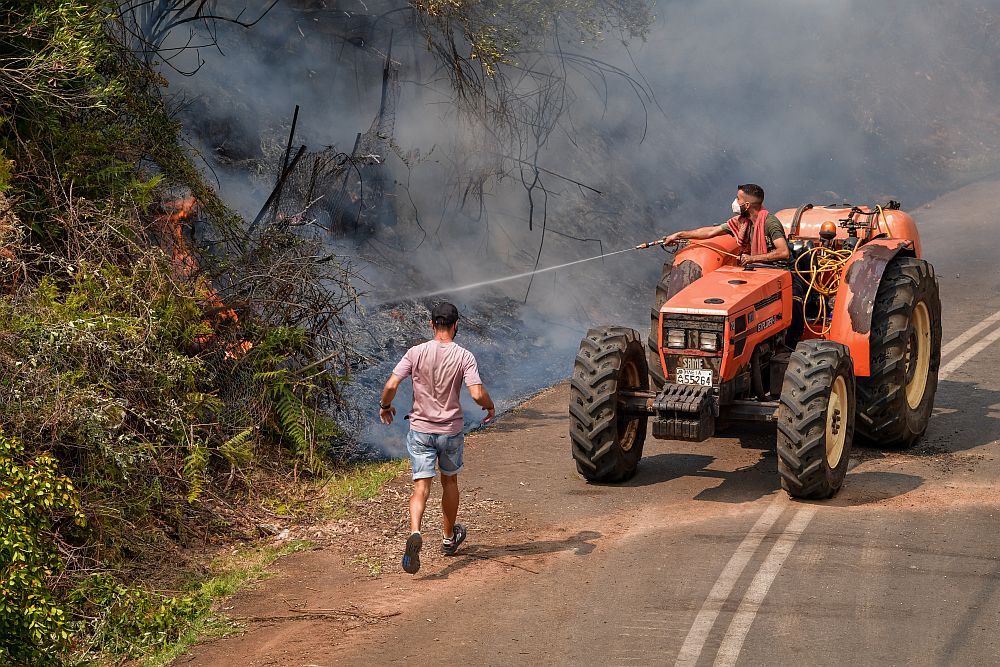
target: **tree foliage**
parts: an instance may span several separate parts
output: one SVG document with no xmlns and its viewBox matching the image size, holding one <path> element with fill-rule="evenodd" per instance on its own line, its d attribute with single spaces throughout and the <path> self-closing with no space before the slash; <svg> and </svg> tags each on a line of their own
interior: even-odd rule
<svg viewBox="0 0 1000 667">
<path fill-rule="evenodd" d="M 573 43 L 600 41 L 608 33 L 631 37 L 644 36 L 652 17 L 650 4 L 632 0 L 413 0 L 412 5 L 427 18 L 431 43 L 442 53 L 450 52 L 449 57 L 457 65 L 466 57 L 478 62 L 488 76 L 496 76 L 500 64 L 515 64 L 517 56 L 539 50 L 560 31 Z M 458 49 L 464 44 L 464 53 Z"/>
<path fill-rule="evenodd" d="M 0 1 L 0 102 L 19 117 L 27 116 L 36 117 L 49 115 L 53 109 L 68 110 L 103 107 L 121 83 L 100 71 L 110 52 L 103 28 L 109 6 L 101 2 L 62 2 L 55 0 L 27 3 L 17 0 Z"/>
</svg>

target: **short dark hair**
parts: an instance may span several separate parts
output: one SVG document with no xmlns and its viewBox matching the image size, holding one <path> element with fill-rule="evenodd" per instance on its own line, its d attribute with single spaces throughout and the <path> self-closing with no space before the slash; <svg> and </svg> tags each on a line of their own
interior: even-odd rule
<svg viewBox="0 0 1000 667">
<path fill-rule="evenodd" d="M 762 202 L 764 198 L 764 191 L 762 187 L 756 184 L 750 183 L 747 184 L 739 185 L 737 189 L 742 191 L 747 195 Z"/>
</svg>

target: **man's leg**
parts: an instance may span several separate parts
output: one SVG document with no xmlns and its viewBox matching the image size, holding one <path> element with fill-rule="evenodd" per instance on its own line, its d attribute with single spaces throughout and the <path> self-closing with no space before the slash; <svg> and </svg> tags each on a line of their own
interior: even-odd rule
<svg viewBox="0 0 1000 667">
<path fill-rule="evenodd" d="M 445 538 L 449 538 L 453 536 L 454 530 L 459 504 L 459 495 L 458 476 L 457 473 L 452 475 L 442 474 L 441 478 L 442 490 L 443 534 Z"/>
<path fill-rule="evenodd" d="M 412 477 L 414 484 L 409 503 L 411 532 L 419 532 L 427 500 L 429 496 L 437 462 L 437 453 L 434 443 L 434 436 L 411 430 L 407 433 L 406 444 L 411 464 Z"/>
<path fill-rule="evenodd" d="M 458 548 L 466 538 L 466 530 L 464 526 L 456 522 L 459 503 L 458 473 L 463 469 L 464 437 L 462 433 L 450 436 L 441 436 L 437 444 L 438 460 L 441 472 L 442 490 L 443 538 L 442 548 L 445 555 L 454 555 Z"/>
<path fill-rule="evenodd" d="M 421 524 L 426 505 L 427 500 L 429 496 L 433 478 L 422 478 L 414 480 L 414 484 L 409 503 L 411 532 L 420 532 Z"/>
<path fill-rule="evenodd" d="M 402 564 L 404 571 L 414 575 L 420 568 L 419 553 L 422 547 L 422 538 L 419 531 L 434 475 L 436 455 L 431 436 L 417 432 L 411 429 L 407 436 L 407 449 L 410 456 L 414 484 L 409 503 L 411 535 L 407 538 Z"/>
<path fill-rule="evenodd" d="M 414 575 L 420 568 L 420 559 L 419 554 L 422 547 L 422 537 L 420 533 L 420 526 L 433 479 L 432 477 L 414 479 L 414 486 L 410 501 L 411 533 L 407 539 L 402 562 L 403 570 Z"/>
</svg>

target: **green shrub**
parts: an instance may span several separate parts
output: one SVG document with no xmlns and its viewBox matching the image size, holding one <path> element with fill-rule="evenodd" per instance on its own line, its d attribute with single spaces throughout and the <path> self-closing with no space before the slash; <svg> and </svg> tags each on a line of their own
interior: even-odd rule
<svg viewBox="0 0 1000 667">
<path fill-rule="evenodd" d="M 51 591 L 50 584 L 62 571 L 64 566 L 50 537 L 55 523 L 67 518 L 83 526 L 84 520 L 74 488 L 68 479 L 58 474 L 56 460 L 45 453 L 28 459 L 20 442 L 0 434 L 0 664 L 42 664 L 54 661 L 51 654 L 65 645 L 70 637 L 68 612 Z"/>
<path fill-rule="evenodd" d="M 75 630 L 81 638 L 104 654 L 125 658 L 131 658 L 171 644 L 186 631 L 192 622 L 207 613 L 211 599 L 200 591 L 173 597 L 150 591 L 140 587 L 123 585 L 105 572 L 86 577 L 68 596 L 68 602 L 76 619 Z"/>
</svg>

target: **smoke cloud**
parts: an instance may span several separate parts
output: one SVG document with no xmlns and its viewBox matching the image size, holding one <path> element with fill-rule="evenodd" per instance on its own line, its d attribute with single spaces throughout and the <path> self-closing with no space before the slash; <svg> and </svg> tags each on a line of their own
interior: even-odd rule
<svg viewBox="0 0 1000 667">
<path fill-rule="evenodd" d="M 329 4 L 301 0 L 280 4 L 252 30 L 220 26 L 217 48 L 184 53 L 172 65 L 197 72 L 188 77 L 163 67 L 190 139 L 227 202 L 252 219 L 271 190 L 295 104 L 302 106 L 294 143 L 349 152 L 379 112 L 386 54 L 397 64 L 398 91 L 385 138 L 386 198 L 395 214 L 369 225 L 329 233 L 330 248 L 353 258 L 367 284 L 366 310 L 343 326 L 358 347 L 351 398 L 364 412 L 353 424 L 360 438 L 398 455 L 403 427 L 391 432 L 373 424 L 378 388 L 406 347 L 427 335 L 427 304 L 406 297 L 614 251 L 684 228 L 718 223 L 725 219 L 738 182 L 760 183 L 770 210 L 814 203 L 900 200 L 911 209 L 939 194 L 995 172 L 1000 141 L 1000 56 L 995 3 L 944 3 L 937 0 L 809 3 L 799 0 L 661 1 L 645 39 L 626 42 L 611 33 L 595 45 L 566 34 L 518 57 L 513 89 L 529 101 L 545 81 L 566 77 L 537 116 L 552 132 L 503 132 L 460 111 L 452 87 L 402 4 L 350 2 Z M 477 354 L 486 384 L 505 407 L 569 374 L 578 340 L 588 326 L 617 322 L 644 330 L 664 253 L 652 250 L 625 254 L 545 274 L 526 279 L 453 295 L 464 315 L 459 342 Z M 498 152 L 512 177 L 496 179 Z M 469 403 L 467 425 L 475 425 L 481 411 Z"/>
</svg>

